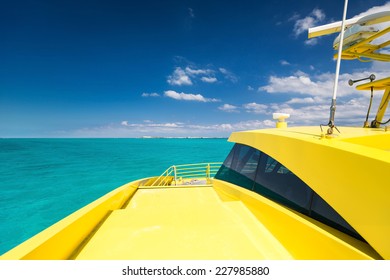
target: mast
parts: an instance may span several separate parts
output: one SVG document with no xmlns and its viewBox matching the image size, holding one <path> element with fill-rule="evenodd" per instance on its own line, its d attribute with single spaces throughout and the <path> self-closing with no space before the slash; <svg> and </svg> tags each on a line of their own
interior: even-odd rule
<svg viewBox="0 0 390 280">
<path fill-rule="evenodd" d="M 342 23 L 341 27 L 340 40 L 338 50 L 338 54 L 336 66 L 336 71 L 334 84 L 332 101 L 330 109 L 330 115 L 328 124 L 329 128 L 327 132 L 329 135 L 333 134 L 333 130 L 334 128 L 338 129 L 335 125 L 335 119 L 336 103 L 338 84 L 340 68 L 341 59 L 343 46 L 344 34 L 345 25 L 347 9 L 348 4 L 348 0 L 345 0 L 344 7 Z"/>
<path fill-rule="evenodd" d="M 315 27 L 309 28 L 308 33 L 308 38 L 314 38 L 320 36 L 340 32 L 340 40 L 336 38 L 334 45 L 338 44 L 337 48 L 338 50 L 333 95 L 328 126 L 327 135 L 333 135 L 333 129 L 338 130 L 335 124 L 335 116 L 337 91 L 340 67 L 340 63 L 342 58 L 350 60 L 357 59 L 364 62 L 369 61 L 377 61 L 390 62 L 390 55 L 385 48 L 390 46 L 390 39 L 384 36 L 390 34 L 390 26 L 384 27 L 381 30 L 375 27 L 369 28 L 367 26 L 375 25 L 379 23 L 390 22 L 390 10 L 387 10 L 353 18 L 346 20 L 346 16 L 348 0 L 345 0 L 344 12 L 342 21 Z M 373 82 L 376 75 L 371 75 L 367 78 L 359 79 L 354 81 L 350 79 L 349 83 L 351 86 L 356 82 L 370 79 L 370 83 L 357 86 L 358 90 L 374 90 L 385 90 L 384 94 L 375 119 L 369 126 L 367 116 L 369 117 L 369 111 L 371 107 L 371 99 L 364 127 L 378 127 L 390 123 L 390 119 L 385 122 L 381 122 L 390 100 L 390 77 Z M 385 39 L 384 42 L 372 42 L 379 38 Z M 350 32 L 344 34 L 345 29 L 349 28 Z M 344 45 L 345 39 L 349 41 Z"/>
</svg>

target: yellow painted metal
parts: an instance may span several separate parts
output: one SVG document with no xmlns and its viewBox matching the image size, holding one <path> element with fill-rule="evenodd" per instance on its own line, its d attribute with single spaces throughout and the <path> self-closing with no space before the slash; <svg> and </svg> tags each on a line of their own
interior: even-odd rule
<svg viewBox="0 0 390 280">
<path fill-rule="evenodd" d="M 390 40 L 377 45 L 373 44 L 370 44 L 370 42 L 387 34 L 390 32 L 390 27 L 388 27 L 365 39 L 343 50 L 341 55 L 343 59 L 348 59 L 365 58 L 388 62 L 390 61 L 390 55 L 385 53 L 381 53 L 375 52 L 389 45 L 390 44 Z M 334 57 L 337 58 L 338 54 L 335 54 Z"/>
<path fill-rule="evenodd" d="M 208 259 L 291 259 L 290 255 L 279 242 L 253 215 L 240 201 L 223 202 L 212 187 L 167 188 L 139 189 L 130 202 L 126 209 L 114 211 L 76 258 L 77 259 Z"/>
<path fill-rule="evenodd" d="M 215 179 L 212 186 L 180 187 L 134 187 L 136 181 L 115 190 L 2 256 L 2 259 L 117 259 L 188 259 L 192 260 L 201 259 L 376 259 L 381 258 L 369 245 L 282 206 L 246 189 Z M 113 203 L 115 197 L 124 195 L 120 201 L 107 208 L 107 203 Z M 94 227 L 88 227 L 86 222 L 93 219 Z M 94 215 L 103 208 L 106 215 Z M 68 251 L 64 254 L 59 255 L 59 251 Z M 130 202 L 124 202 L 131 196 Z"/>
<path fill-rule="evenodd" d="M 367 26 L 385 22 L 390 21 L 390 11 L 383 11 L 385 12 L 380 12 L 366 16 L 355 17 L 345 21 L 345 27 L 348 28 L 356 24 L 366 25 Z M 334 33 L 341 31 L 342 21 L 337 21 L 339 22 L 335 22 L 321 26 L 309 28 L 308 33 L 308 38 L 313 38 Z"/>
<path fill-rule="evenodd" d="M 371 90 L 371 88 L 374 90 L 384 90 L 384 92 L 379 106 L 377 112 L 375 119 L 375 127 L 379 127 L 385 114 L 388 107 L 388 104 L 390 100 L 390 77 L 387 77 L 387 78 L 367 83 L 357 86 L 358 91 L 359 90 Z"/>
<path fill-rule="evenodd" d="M 287 128 L 287 122 L 283 121 L 284 122 L 277 121 L 276 124 L 276 128 Z"/>
<path fill-rule="evenodd" d="M 226 201 L 239 201 L 245 205 L 251 212 L 262 226 L 287 250 L 292 258 L 297 259 L 375 259 L 381 258 L 368 244 L 364 243 L 310 218 L 306 216 L 291 210 L 253 192 L 223 181 L 218 180 L 214 180 L 214 187 L 221 198 Z"/>
<path fill-rule="evenodd" d="M 153 186 L 159 186 L 180 185 L 189 178 L 202 180 L 203 179 L 209 179 L 215 175 L 222 163 L 220 162 L 212 162 L 210 163 L 204 163 L 186 164 L 171 166 L 150 185 Z"/>
<path fill-rule="evenodd" d="M 175 172 L 175 168 L 176 167 L 172 166 L 165 171 L 149 185 L 154 186 L 165 186 L 170 185 L 173 180 L 175 179 L 173 176 Z"/>
<path fill-rule="evenodd" d="M 383 79 L 377 80 L 359 85 L 355 88 L 358 90 L 367 90 L 367 91 L 371 90 L 371 87 L 373 87 L 373 90 L 384 90 L 390 87 L 390 77 L 388 77 Z"/>
<path fill-rule="evenodd" d="M 375 123 L 376 127 L 379 127 L 381 123 L 387 109 L 390 99 L 390 86 L 388 87 L 387 87 L 382 97 L 375 119 Z"/>
<path fill-rule="evenodd" d="M 79 210 L 23 243 L 1 256 L 1 259 L 38 259 L 43 260 L 52 259 L 69 259 L 75 254 L 82 244 L 111 211 L 121 208 L 130 198 L 137 188 L 138 180 L 118 188 Z"/>
<path fill-rule="evenodd" d="M 390 133 L 380 129 L 338 127 L 342 133 L 331 138 L 322 137 L 319 127 L 299 127 L 301 128 L 273 129 L 233 133 L 228 140 L 248 145 L 256 148 L 276 159 L 298 176 L 325 200 L 385 259 L 390 259 L 390 212 L 388 175 L 390 171 Z"/>
</svg>

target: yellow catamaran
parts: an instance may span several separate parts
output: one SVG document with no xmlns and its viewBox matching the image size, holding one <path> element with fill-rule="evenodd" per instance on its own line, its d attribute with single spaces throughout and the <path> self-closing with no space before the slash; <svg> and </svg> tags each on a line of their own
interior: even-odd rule
<svg viewBox="0 0 390 280">
<path fill-rule="evenodd" d="M 385 91 L 375 119 L 370 124 L 366 121 L 363 128 L 336 127 L 331 117 L 327 134 L 318 127 L 303 127 L 287 128 L 284 114 L 276 114 L 277 128 L 233 133 L 228 140 L 236 143 L 223 164 L 199 164 L 170 167 L 162 176 L 136 180 L 116 189 L 67 217 L 1 256 L 4 259 L 192 259 L 390 259 L 390 131 L 383 119 L 390 97 L 390 77 L 376 80 L 372 76 L 370 81 L 357 87 L 358 90 Z M 390 61 L 390 55 L 380 51 L 390 45 L 390 39 L 377 45 L 374 40 L 390 32 L 390 28 L 379 30 L 365 28 L 381 22 L 390 21 L 390 11 L 309 29 L 309 36 L 313 37 L 346 30 L 345 39 L 335 40 L 335 46 L 341 45 L 341 57 L 350 59 Z"/>
</svg>

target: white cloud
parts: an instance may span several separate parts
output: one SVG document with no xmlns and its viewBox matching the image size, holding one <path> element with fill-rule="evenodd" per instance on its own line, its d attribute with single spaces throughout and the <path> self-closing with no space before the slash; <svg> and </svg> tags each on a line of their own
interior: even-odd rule
<svg viewBox="0 0 390 280">
<path fill-rule="evenodd" d="M 234 83 L 238 82 L 237 76 L 233 73 L 225 68 L 216 68 L 217 70 L 213 69 L 213 67 L 208 67 L 198 68 L 192 63 L 188 61 L 184 61 L 184 58 L 180 58 L 180 63 L 184 62 L 188 65 L 184 67 L 176 67 L 172 74 L 168 76 L 167 80 L 168 84 L 175 86 L 192 85 L 196 82 L 199 81 L 206 83 L 215 83 L 222 80 L 223 78 L 230 81 Z"/>
<path fill-rule="evenodd" d="M 297 19 L 294 25 L 294 29 L 293 29 L 295 36 L 299 36 L 301 34 L 305 32 L 310 28 L 313 27 L 324 20 L 326 16 L 322 10 L 316 8 L 307 16 L 305 18 Z"/>
<path fill-rule="evenodd" d="M 247 89 L 250 91 L 254 91 L 254 88 L 252 86 L 248 86 Z"/>
<path fill-rule="evenodd" d="M 315 103 L 315 99 L 311 97 L 308 97 L 304 98 L 293 98 L 286 103 L 288 104 L 310 104 Z"/>
<path fill-rule="evenodd" d="M 191 101 L 204 102 L 219 102 L 220 100 L 212 98 L 206 98 L 200 94 L 183 93 L 179 93 L 175 91 L 171 90 L 169 90 L 164 92 L 164 96 L 174 99 L 179 100 Z"/>
<path fill-rule="evenodd" d="M 294 75 L 281 77 L 277 76 L 270 76 L 268 85 L 259 87 L 258 91 L 265 91 L 269 93 L 292 93 L 317 96 L 331 96 L 334 84 L 334 74 L 330 72 L 312 76 L 298 70 Z M 339 82 L 339 89 L 338 91 L 340 96 L 344 96 L 356 93 L 356 91 L 348 85 L 348 80 L 352 78 L 353 76 L 349 74 L 341 74 Z M 355 76 L 369 76 L 369 72 L 360 72 Z"/>
<path fill-rule="evenodd" d="M 134 123 L 136 124 L 131 124 L 127 121 L 123 121 L 122 120 L 121 125 L 129 127 L 150 127 L 154 128 L 158 127 L 167 128 L 177 128 L 182 127 L 182 123 L 153 123 L 152 121 L 148 121 L 140 124 Z"/>
<path fill-rule="evenodd" d="M 290 114 L 291 116 L 288 121 L 292 125 L 314 125 L 327 124 L 329 119 L 330 106 L 331 102 L 331 98 L 327 99 L 323 99 L 319 102 L 304 104 L 292 103 L 274 104 L 271 106 L 273 110 Z M 362 126 L 366 116 L 369 100 L 369 96 L 364 97 L 355 97 L 346 102 L 341 100 L 337 101 L 335 119 L 336 125 L 343 125 Z M 380 100 L 379 96 L 374 98 L 373 108 L 376 108 Z M 370 120 L 372 120 L 375 113 L 372 109 Z"/>
<path fill-rule="evenodd" d="M 262 121 L 262 122 L 265 128 L 268 127 L 274 127 L 276 126 L 276 122 L 273 120 L 266 120 Z"/>
<path fill-rule="evenodd" d="M 215 125 L 210 128 L 214 128 L 231 132 L 237 131 L 248 130 L 259 129 L 263 128 L 270 127 L 270 121 L 268 120 L 262 120 L 264 121 L 258 120 L 250 120 L 246 121 L 242 121 L 237 123 L 230 124 L 227 124 Z M 274 122 L 272 122 L 272 126 L 274 126 Z"/>
<path fill-rule="evenodd" d="M 218 81 L 217 78 L 213 77 L 203 77 L 200 79 L 204 82 L 209 83 L 214 83 Z"/>
<path fill-rule="evenodd" d="M 324 21 L 326 17 L 325 13 L 321 10 L 317 8 L 316 7 L 309 15 L 304 18 L 300 18 L 299 16 L 295 16 L 294 19 L 289 19 L 291 20 L 295 20 L 295 22 L 293 30 L 295 36 L 297 37 L 303 33 L 306 33 L 308 29 L 315 26 Z M 313 38 L 304 41 L 304 44 L 308 46 L 313 46 L 319 43 L 319 38 Z"/>
<path fill-rule="evenodd" d="M 61 136 L 66 137 L 140 137 L 144 136 L 165 137 L 226 137 L 235 131 L 249 130 L 275 127 L 275 121 L 270 119 L 273 112 L 284 112 L 292 115 L 288 120 L 289 126 L 304 125 L 314 125 L 318 126 L 318 132 L 320 132 L 319 124 L 327 124 L 329 116 L 330 98 L 328 99 L 321 99 L 313 103 L 310 102 L 306 104 L 300 103 L 276 103 L 260 106 L 264 110 L 265 117 L 259 115 L 257 120 L 246 120 L 237 122 L 223 123 L 199 124 L 180 122 L 155 122 L 148 120 L 138 123 L 134 123 L 126 120 L 116 125 L 109 125 L 105 126 L 79 129 L 75 131 L 70 131 L 62 132 Z M 362 126 L 364 121 L 369 99 L 369 95 L 354 97 L 348 101 L 339 100 L 337 105 L 336 116 L 336 126 L 346 125 Z M 375 113 L 374 109 L 379 105 L 381 95 L 377 94 L 374 99 L 370 120 L 372 120 Z M 254 108 L 263 104 L 249 103 Z"/>
<path fill-rule="evenodd" d="M 239 112 L 237 106 L 232 105 L 228 104 L 224 104 L 224 105 L 218 107 L 219 110 L 226 112 L 232 113 Z"/>
<path fill-rule="evenodd" d="M 299 36 L 300 34 L 304 33 L 310 28 L 318 25 L 324 21 L 326 17 L 322 10 L 318 9 L 314 9 L 307 17 L 300 19 L 297 17 L 293 17 L 296 21 L 294 27 L 294 35 Z M 375 6 L 353 17 L 359 17 L 369 15 L 371 14 L 390 10 L 390 2 L 388 2 L 383 5 L 379 6 Z M 319 42 L 319 38 L 312 38 L 304 41 L 305 45 L 311 46 L 315 45 Z M 387 23 L 383 23 L 376 25 L 381 29 L 382 29 L 390 25 Z M 385 38 L 377 40 L 378 44 L 386 40 L 390 39 L 390 34 Z"/>
<path fill-rule="evenodd" d="M 215 76 L 215 71 L 211 69 L 205 68 L 207 69 L 200 69 L 194 68 L 190 66 L 188 66 L 184 68 L 184 69 L 180 67 L 176 67 L 172 75 L 168 76 L 167 82 L 171 85 L 176 85 L 180 86 L 185 85 L 193 85 L 193 80 L 195 80 L 199 79 L 203 82 L 208 83 L 214 83 L 218 81 L 218 80 Z"/>
<path fill-rule="evenodd" d="M 325 18 L 326 17 L 323 11 L 319 9 L 318 10 L 317 8 L 313 10 L 312 13 L 312 14 L 316 20 L 317 21 L 323 21 Z"/>
<path fill-rule="evenodd" d="M 157 93 L 142 93 L 142 97 L 158 97 L 161 96 Z"/>
<path fill-rule="evenodd" d="M 245 104 L 240 107 L 228 104 L 219 107 L 220 110 L 227 109 L 238 110 L 242 109 L 251 114 L 257 114 L 257 120 L 248 120 L 232 122 L 204 124 L 200 123 L 187 123 L 183 121 L 162 121 L 154 123 L 151 119 L 138 123 L 125 120 L 120 123 L 97 127 L 79 129 L 74 131 L 58 132 L 61 137 L 141 137 L 146 135 L 150 136 L 175 137 L 227 137 L 234 131 L 258 129 L 276 126 L 274 121 L 270 119 L 273 112 L 282 112 L 292 114 L 288 120 L 289 126 L 304 125 L 314 125 L 319 127 L 320 124 L 327 124 L 329 117 L 329 109 L 331 101 L 334 75 L 330 73 L 311 75 L 298 71 L 290 76 L 274 76 L 275 80 L 270 79 L 268 84 L 261 88 L 267 89 L 269 94 L 285 94 L 286 101 L 281 103 L 261 104 L 254 102 Z M 367 77 L 373 72 L 369 66 L 366 70 L 359 69 L 351 74 L 353 75 L 342 74 L 341 79 L 339 97 L 337 101 L 336 118 L 336 125 L 341 126 L 345 125 L 362 126 L 364 121 L 368 106 L 370 93 L 366 91 L 358 91 L 353 87 L 348 86 L 346 81 L 350 78 L 357 79 Z M 201 102 L 211 102 L 200 94 L 187 94 L 168 91 L 164 94 L 170 93 L 179 100 L 195 100 Z M 378 68 L 375 72 L 377 79 L 383 78 L 390 75 L 388 67 L 383 63 L 372 63 L 372 69 Z M 383 92 L 378 90 L 374 94 L 374 99 L 370 117 L 370 122 L 375 114 Z M 390 116 L 388 114 L 383 118 L 387 120 Z M 239 117 L 246 117 L 243 112 Z"/>
<path fill-rule="evenodd" d="M 238 82 L 238 79 L 233 73 L 226 69 L 221 67 L 220 69 L 219 67 L 219 71 L 224 75 L 225 79 L 226 79 L 234 83 Z"/>
<path fill-rule="evenodd" d="M 268 104 L 268 108 L 260 108 L 259 113 L 269 115 L 273 112 L 283 112 L 291 114 L 290 123 L 294 125 L 312 125 L 327 124 L 329 117 L 329 111 L 331 100 L 333 93 L 334 73 L 325 73 L 314 75 L 310 75 L 301 71 L 299 71 L 289 76 L 271 76 L 267 85 L 259 87 L 259 91 L 264 91 L 270 94 L 279 94 L 288 96 L 291 99 L 279 104 Z M 349 74 L 341 74 L 338 87 L 336 117 L 336 125 L 353 125 L 361 126 L 364 121 L 368 106 L 370 93 L 367 91 L 359 91 L 354 87 L 348 85 L 348 79 L 359 79 L 367 77 L 374 72 L 378 79 L 386 77 L 390 75 L 390 69 L 384 63 L 374 62 L 368 69 L 359 69 Z M 372 120 L 382 95 L 382 91 L 374 92 L 374 100 L 372 108 L 370 120 Z M 255 112 L 250 110 L 247 112 Z"/>
<path fill-rule="evenodd" d="M 368 10 L 357 15 L 355 17 L 365 16 L 371 14 L 385 11 L 389 11 L 390 9 L 390 2 L 388 2 L 383 5 L 379 6 L 375 6 L 369 9 Z"/>
<path fill-rule="evenodd" d="M 185 68 L 185 72 L 190 75 L 194 76 L 199 75 L 205 75 L 211 73 L 213 73 L 213 70 L 209 69 L 192 69 L 192 68 L 188 66 Z"/>
<path fill-rule="evenodd" d="M 74 137 L 139 137 L 147 135 L 147 136 L 162 137 L 226 137 L 235 131 L 249 130 L 266 128 L 275 126 L 275 122 L 271 120 L 267 119 L 265 120 L 249 120 L 232 123 L 199 124 L 186 123 L 180 122 L 161 122 L 155 123 L 151 121 L 147 123 L 131 123 L 128 121 L 122 121 L 120 126 L 109 126 L 93 128 L 88 128 L 76 131 L 68 134 Z"/>
<path fill-rule="evenodd" d="M 304 41 L 304 44 L 308 46 L 313 46 L 318 44 L 319 40 L 319 38 L 311 38 L 309 39 Z"/>
<path fill-rule="evenodd" d="M 387 12 L 390 11 L 390 2 L 388 2 L 383 5 L 379 6 L 375 6 L 371 8 L 364 12 L 363 12 L 356 16 L 354 17 L 359 17 L 369 15 L 375 13 L 387 11 Z M 374 44 L 379 44 L 384 42 L 388 40 L 390 40 L 390 34 L 387 34 L 373 41 Z M 389 27 L 389 22 L 384 22 L 386 23 L 382 23 L 375 25 L 381 30 L 385 29 L 383 28 Z"/>
<path fill-rule="evenodd" d="M 322 74 L 310 75 L 301 71 L 299 71 L 289 76 L 270 76 L 268 85 L 259 87 L 257 91 L 263 91 L 274 94 L 296 94 L 319 97 L 331 97 L 333 93 L 334 81 L 334 73 L 327 72 Z M 352 95 L 363 96 L 368 95 L 364 91 L 356 91 L 355 87 L 351 87 L 348 83 L 349 79 L 359 79 L 370 76 L 374 72 L 378 79 L 390 76 L 390 71 L 384 63 L 376 62 L 378 63 L 373 63 L 373 67 L 365 70 L 360 69 L 351 74 L 345 73 L 339 76 L 338 90 L 337 97 L 354 96 Z"/>
<path fill-rule="evenodd" d="M 188 11 L 190 18 L 195 18 L 194 10 L 192 8 L 188 8 Z"/>
<path fill-rule="evenodd" d="M 229 71 L 224 68 L 219 68 L 220 72 L 224 74 L 225 74 Z"/>
<path fill-rule="evenodd" d="M 284 60 L 281 60 L 280 63 L 281 65 L 286 66 L 291 65 L 288 61 Z"/>
<path fill-rule="evenodd" d="M 300 17 L 301 16 L 297 13 L 294 13 L 288 20 L 289 21 L 295 21 L 299 19 Z"/>
<path fill-rule="evenodd" d="M 234 131 L 258 129 L 270 127 L 274 127 L 276 122 L 269 120 L 248 120 L 246 121 L 242 121 L 235 123 L 204 124 L 192 124 L 190 123 L 186 124 L 181 122 L 167 123 L 130 123 L 127 121 L 122 122 L 121 126 L 127 129 L 129 133 L 136 133 L 139 135 L 164 136 L 204 136 L 221 136 L 225 137 L 230 135 Z"/>
<path fill-rule="evenodd" d="M 377 74 L 377 79 L 380 78 L 384 78 L 390 76 L 390 71 L 389 64 L 388 62 L 384 62 L 374 61 L 372 64 L 370 71 L 371 71 Z"/>
<path fill-rule="evenodd" d="M 203 82 L 208 83 L 214 83 L 218 81 L 216 77 L 214 77 L 214 75 L 215 71 L 211 69 L 195 69 L 188 66 L 185 69 L 185 73 L 194 78 L 197 78 L 197 76 L 203 76 L 199 79 Z"/>
<path fill-rule="evenodd" d="M 169 76 L 167 82 L 171 85 L 180 85 L 178 86 L 187 85 L 192 85 L 192 82 L 190 78 L 187 74 L 181 67 L 177 67 L 174 71 L 172 75 Z"/>
<path fill-rule="evenodd" d="M 254 102 L 252 103 L 244 104 L 243 107 L 248 113 L 261 114 L 265 114 L 268 107 L 267 105 L 262 104 L 258 104 Z"/>
</svg>

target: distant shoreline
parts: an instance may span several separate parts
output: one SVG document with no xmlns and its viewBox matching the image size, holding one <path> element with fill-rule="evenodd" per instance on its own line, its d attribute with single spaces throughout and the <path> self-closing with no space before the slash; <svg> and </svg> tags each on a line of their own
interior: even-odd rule
<svg viewBox="0 0 390 280">
<path fill-rule="evenodd" d="M 190 137 L 192 136 L 184 137 L 168 137 L 150 136 L 142 136 L 137 138 L 146 139 L 226 139 L 229 137 Z"/>
<path fill-rule="evenodd" d="M 11 139 L 63 139 L 227 139 L 230 137 L 190 137 L 192 136 L 184 137 L 175 137 L 155 136 L 142 136 L 138 137 L 0 137 L 0 140 Z"/>
</svg>

